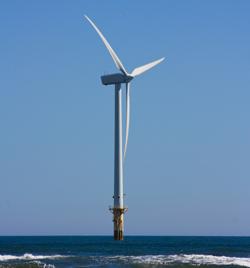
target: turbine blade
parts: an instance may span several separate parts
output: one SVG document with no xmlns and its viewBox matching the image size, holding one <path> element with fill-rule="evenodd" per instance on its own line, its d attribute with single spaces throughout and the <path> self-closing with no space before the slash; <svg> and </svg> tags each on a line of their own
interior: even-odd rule
<svg viewBox="0 0 250 268">
<path fill-rule="evenodd" d="M 125 137 L 124 154 L 124 160 L 125 160 L 127 148 L 128 142 L 129 131 L 130 117 L 130 83 L 126 83 L 126 130 Z"/>
<path fill-rule="evenodd" d="M 110 45 L 101 32 L 90 18 L 86 15 L 85 16 L 85 17 L 96 31 L 102 40 L 109 52 L 116 66 L 124 75 L 128 75 L 128 74 L 122 63 L 115 52 Z"/>
<path fill-rule="evenodd" d="M 133 76 L 134 77 L 139 75 L 143 73 L 152 68 L 163 61 L 165 59 L 164 57 L 160 59 L 152 62 L 150 63 L 136 68 L 132 71 L 131 76 Z"/>
</svg>

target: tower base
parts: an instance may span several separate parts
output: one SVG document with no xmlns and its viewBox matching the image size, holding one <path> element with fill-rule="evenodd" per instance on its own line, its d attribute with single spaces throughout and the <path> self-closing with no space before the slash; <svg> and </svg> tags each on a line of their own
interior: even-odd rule
<svg viewBox="0 0 250 268">
<path fill-rule="evenodd" d="M 111 210 L 113 214 L 114 230 L 114 240 L 123 240 L 124 227 L 124 223 L 123 216 L 124 214 L 127 210 L 127 208 L 113 208 L 109 209 Z"/>
</svg>

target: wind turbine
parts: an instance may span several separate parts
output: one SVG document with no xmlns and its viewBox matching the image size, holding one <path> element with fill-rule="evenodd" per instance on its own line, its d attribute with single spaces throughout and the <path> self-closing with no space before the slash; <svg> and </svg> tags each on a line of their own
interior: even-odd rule
<svg viewBox="0 0 250 268">
<path fill-rule="evenodd" d="M 115 131 L 114 136 L 115 140 L 114 145 L 114 205 L 111 209 L 113 213 L 114 231 L 114 240 L 123 240 L 123 234 L 124 226 L 123 215 L 127 209 L 124 205 L 123 199 L 124 195 L 123 190 L 123 162 L 125 158 L 127 149 L 129 131 L 130 113 L 130 82 L 137 76 L 152 68 L 164 60 L 164 58 L 160 59 L 139 67 L 135 68 L 132 73 L 128 73 L 124 67 L 121 61 L 104 36 L 98 28 L 94 23 L 89 17 L 85 15 L 85 17 L 96 31 L 106 47 L 112 58 L 116 66 L 121 72 L 113 74 L 101 76 L 101 80 L 104 85 L 115 85 Z M 126 127 L 125 136 L 124 155 L 122 152 L 122 99 L 121 84 L 126 83 Z"/>
</svg>

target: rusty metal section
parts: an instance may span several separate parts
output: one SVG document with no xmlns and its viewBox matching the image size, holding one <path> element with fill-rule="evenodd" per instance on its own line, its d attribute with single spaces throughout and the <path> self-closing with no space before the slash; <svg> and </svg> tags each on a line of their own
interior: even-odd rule
<svg viewBox="0 0 250 268">
<path fill-rule="evenodd" d="M 127 208 L 113 208 L 109 209 L 111 210 L 113 214 L 114 230 L 114 240 L 123 240 L 124 226 L 124 214 L 127 210 Z"/>
</svg>

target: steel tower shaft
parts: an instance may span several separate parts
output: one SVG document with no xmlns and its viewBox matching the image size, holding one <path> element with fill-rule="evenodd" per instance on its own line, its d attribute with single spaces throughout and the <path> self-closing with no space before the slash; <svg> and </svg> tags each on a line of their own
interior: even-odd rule
<svg viewBox="0 0 250 268">
<path fill-rule="evenodd" d="M 123 240 L 124 225 L 123 216 L 125 210 L 123 200 L 124 195 L 123 190 L 123 152 L 122 148 L 123 144 L 122 139 L 122 96 L 121 83 L 115 85 L 115 111 L 114 134 L 114 179 L 114 206 L 112 209 L 113 214 L 114 230 L 114 240 Z"/>
</svg>

